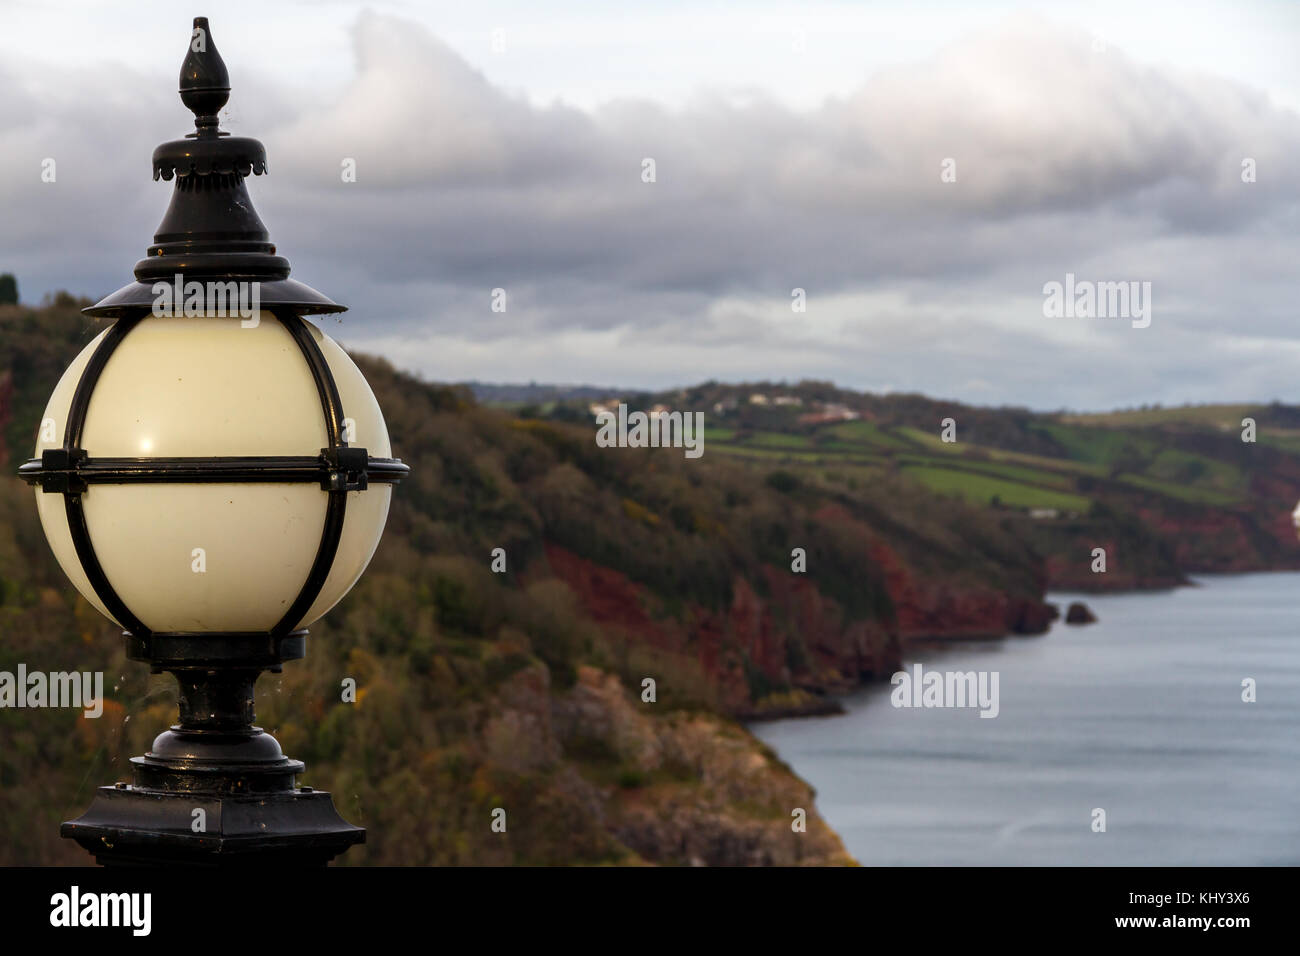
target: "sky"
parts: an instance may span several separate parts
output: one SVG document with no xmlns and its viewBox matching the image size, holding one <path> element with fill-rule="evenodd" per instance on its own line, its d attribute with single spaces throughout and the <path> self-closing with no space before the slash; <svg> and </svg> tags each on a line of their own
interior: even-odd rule
<svg viewBox="0 0 1300 956">
<path fill-rule="evenodd" d="M 24 302 L 59 288 L 97 298 L 126 283 L 165 211 L 171 185 L 150 179 L 152 147 L 193 127 L 175 89 L 193 15 L 206 15 L 233 82 L 223 128 L 265 142 L 270 172 L 248 182 L 257 208 L 294 275 L 352 309 L 320 323 L 335 339 L 435 381 L 554 382 L 660 389 L 704 381 L 823 380 L 870 391 L 913 391 L 980 404 L 1095 410 L 1159 403 L 1300 400 L 1300 342 L 1292 302 L 1300 243 L 1300 4 L 1280 2 L 824 3 L 479 3 L 225 2 L 178 12 L 175 4 L 0 0 L 0 270 L 16 273 Z M 1145 316 L 1056 314 L 1047 306 L 1050 284 L 1124 283 L 1150 310 Z"/>
</svg>

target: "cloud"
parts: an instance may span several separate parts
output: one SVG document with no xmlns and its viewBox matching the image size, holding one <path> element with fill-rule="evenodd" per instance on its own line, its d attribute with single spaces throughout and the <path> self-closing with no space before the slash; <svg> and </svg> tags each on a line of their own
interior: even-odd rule
<svg viewBox="0 0 1300 956">
<path fill-rule="evenodd" d="M 356 74 L 330 98 L 306 103 L 235 76 L 231 108 L 244 135 L 258 135 L 268 146 L 271 173 L 249 187 L 274 238 L 301 278 L 355 308 L 330 332 L 436 378 L 529 379 L 667 385 L 714 377 L 830 377 L 842 382 L 1048 407 L 1284 395 L 1290 383 L 1272 352 L 1249 343 L 1294 340 L 1288 297 L 1298 183 L 1283 172 L 1300 150 L 1300 118 L 1233 80 L 1138 62 L 1116 47 L 1095 48 L 1091 34 L 1033 16 L 1001 19 L 927 59 L 875 72 L 857 91 L 806 111 L 787 108 L 761 92 L 702 94 L 678 109 L 626 98 L 587 111 L 532 102 L 493 85 L 424 27 L 367 13 L 352 26 Z M 22 87 L 0 107 L 0 196 L 10 224 L 0 236 L 0 267 L 18 270 L 25 290 L 43 285 L 101 294 L 123 282 L 165 208 L 159 185 L 137 184 L 153 143 L 185 128 L 178 102 L 121 70 L 111 112 L 79 88 Z M 1068 273 L 1099 280 L 1151 280 L 1156 304 L 1152 328 L 1043 318 L 1041 286 Z M 58 186 L 39 183 L 38 156 L 61 155 Z M 808 313 L 789 310 L 794 287 L 808 291 Z M 508 290 L 508 312 L 489 310 L 494 287 Z M 1258 182 L 1241 181 L 1246 158 L 1256 163 Z M 345 158 L 356 163 L 355 184 L 339 176 Z M 655 161 L 656 182 L 641 180 L 645 158 Z M 956 182 L 940 179 L 946 159 L 955 161 Z M 106 85 L 87 71 L 65 82 Z"/>
</svg>

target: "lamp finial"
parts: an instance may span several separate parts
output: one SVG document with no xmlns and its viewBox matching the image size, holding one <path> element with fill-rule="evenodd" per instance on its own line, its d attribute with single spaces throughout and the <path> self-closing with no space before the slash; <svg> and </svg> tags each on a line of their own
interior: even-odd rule
<svg viewBox="0 0 1300 956">
<path fill-rule="evenodd" d="M 196 115 L 195 124 L 199 135 L 216 133 L 218 125 L 218 112 L 227 101 L 230 93 L 229 75 L 225 64 L 213 41 L 207 17 L 195 17 L 188 52 L 181 67 L 179 91 L 182 101 Z"/>
</svg>

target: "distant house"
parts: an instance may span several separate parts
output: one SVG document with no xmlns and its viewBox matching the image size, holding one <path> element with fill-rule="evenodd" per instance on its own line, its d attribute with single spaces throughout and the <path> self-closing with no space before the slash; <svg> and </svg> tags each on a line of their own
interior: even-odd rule
<svg viewBox="0 0 1300 956">
<path fill-rule="evenodd" d="M 593 402 L 589 404 L 589 412 L 597 421 L 603 413 L 617 414 L 617 404 L 611 405 L 604 402 Z"/>
<path fill-rule="evenodd" d="M 779 406 L 798 406 L 802 405 L 802 399 L 797 396 L 783 395 L 774 397 L 774 403 Z"/>
<path fill-rule="evenodd" d="M 769 400 L 768 396 L 762 393 L 754 393 L 749 396 L 749 404 L 764 406 L 769 405 Z"/>
<path fill-rule="evenodd" d="M 1029 517 L 1036 520 L 1053 519 L 1059 517 L 1059 510 L 1052 508 L 1031 508 L 1029 511 Z"/>
<path fill-rule="evenodd" d="M 855 420 L 861 417 L 858 412 L 842 404 L 836 403 L 825 403 L 820 405 L 813 411 L 800 416 L 798 420 L 800 424 L 821 424 Z"/>
</svg>

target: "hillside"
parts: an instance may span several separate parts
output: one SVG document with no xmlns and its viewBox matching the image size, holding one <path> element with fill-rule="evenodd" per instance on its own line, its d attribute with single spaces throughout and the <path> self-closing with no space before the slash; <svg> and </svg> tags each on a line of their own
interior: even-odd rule
<svg viewBox="0 0 1300 956">
<path fill-rule="evenodd" d="M 910 396 L 870 397 L 811 383 L 798 389 L 803 407 L 753 405 L 746 396 L 779 386 L 714 387 L 636 399 L 704 409 L 709 427 L 703 458 L 688 460 L 676 449 L 599 449 L 585 400 L 505 411 L 476 403 L 468 390 L 425 384 L 377 360 L 358 356 L 387 416 L 396 454 L 413 466 L 413 477 L 397 489 L 385 539 L 358 588 L 311 633 L 308 657 L 259 682 L 259 722 L 309 766 L 304 782 L 333 791 L 344 816 L 370 828 L 369 844 L 346 855 L 345 863 L 845 863 L 840 842 L 815 813 L 811 790 L 736 721 L 754 716 L 826 711 L 833 694 L 892 673 L 910 639 L 1041 633 L 1052 614 L 1041 598 L 1049 581 L 1146 586 L 1181 581 L 1185 572 L 1238 563 L 1296 566 L 1286 516 L 1300 492 L 1300 467 L 1280 430 L 1243 449 L 1195 424 L 1078 423 L 1024 412 L 967 408 Z M 100 721 L 61 711 L 0 710 L 0 863 L 82 862 L 81 851 L 57 837 L 57 824 L 85 806 L 92 785 L 128 776 L 128 764 L 175 715 L 173 681 L 124 660 L 113 631 L 63 579 L 41 534 L 29 490 L 14 478 L 0 481 L 0 669 L 104 669 L 110 700 Z M 0 458 L 8 475 L 28 456 L 44 401 L 64 366 L 101 327 L 78 314 L 79 300 L 64 296 L 42 309 L 0 306 Z M 799 422 L 815 403 L 850 404 L 858 418 Z M 1114 549 L 1107 576 L 1087 572 L 1094 541 Z M 339 682 L 350 675 L 361 689 L 356 705 L 339 701 Z M 960 442 L 939 442 L 938 421 L 957 417 Z M 508 809 L 508 834 L 489 831 L 492 808 Z M 809 810 L 808 833 L 791 833 L 792 809 Z M 489 570 L 494 547 L 507 552 L 506 574 Z M 794 548 L 806 552 L 807 571 L 791 571 Z M 656 680 L 656 701 L 641 698 L 645 677 Z M 1029 508 L 1056 509 L 1055 517 L 1030 517 Z"/>
<path fill-rule="evenodd" d="M 841 390 L 822 382 L 796 384 L 706 385 L 668 393 L 613 396 L 601 401 L 704 412 L 709 453 L 848 489 L 870 488 L 873 499 L 901 484 L 960 500 L 997 516 L 1000 525 L 1040 554 L 1048 587 L 1100 591 L 1174 586 L 1190 573 L 1237 572 L 1300 567 L 1300 552 L 1290 514 L 1300 496 L 1300 408 L 1278 404 L 1152 408 L 1096 415 L 1034 413 L 1020 408 L 988 409 L 910 395 L 877 396 Z M 523 412 L 561 420 L 590 419 L 589 403 L 574 400 L 535 407 Z M 1100 546 L 1107 552 L 1107 572 L 1094 573 L 1092 551 Z M 1254 441 L 1242 441 L 1246 418 L 1254 421 Z M 943 441 L 944 420 L 952 419 L 951 441 Z"/>
</svg>

